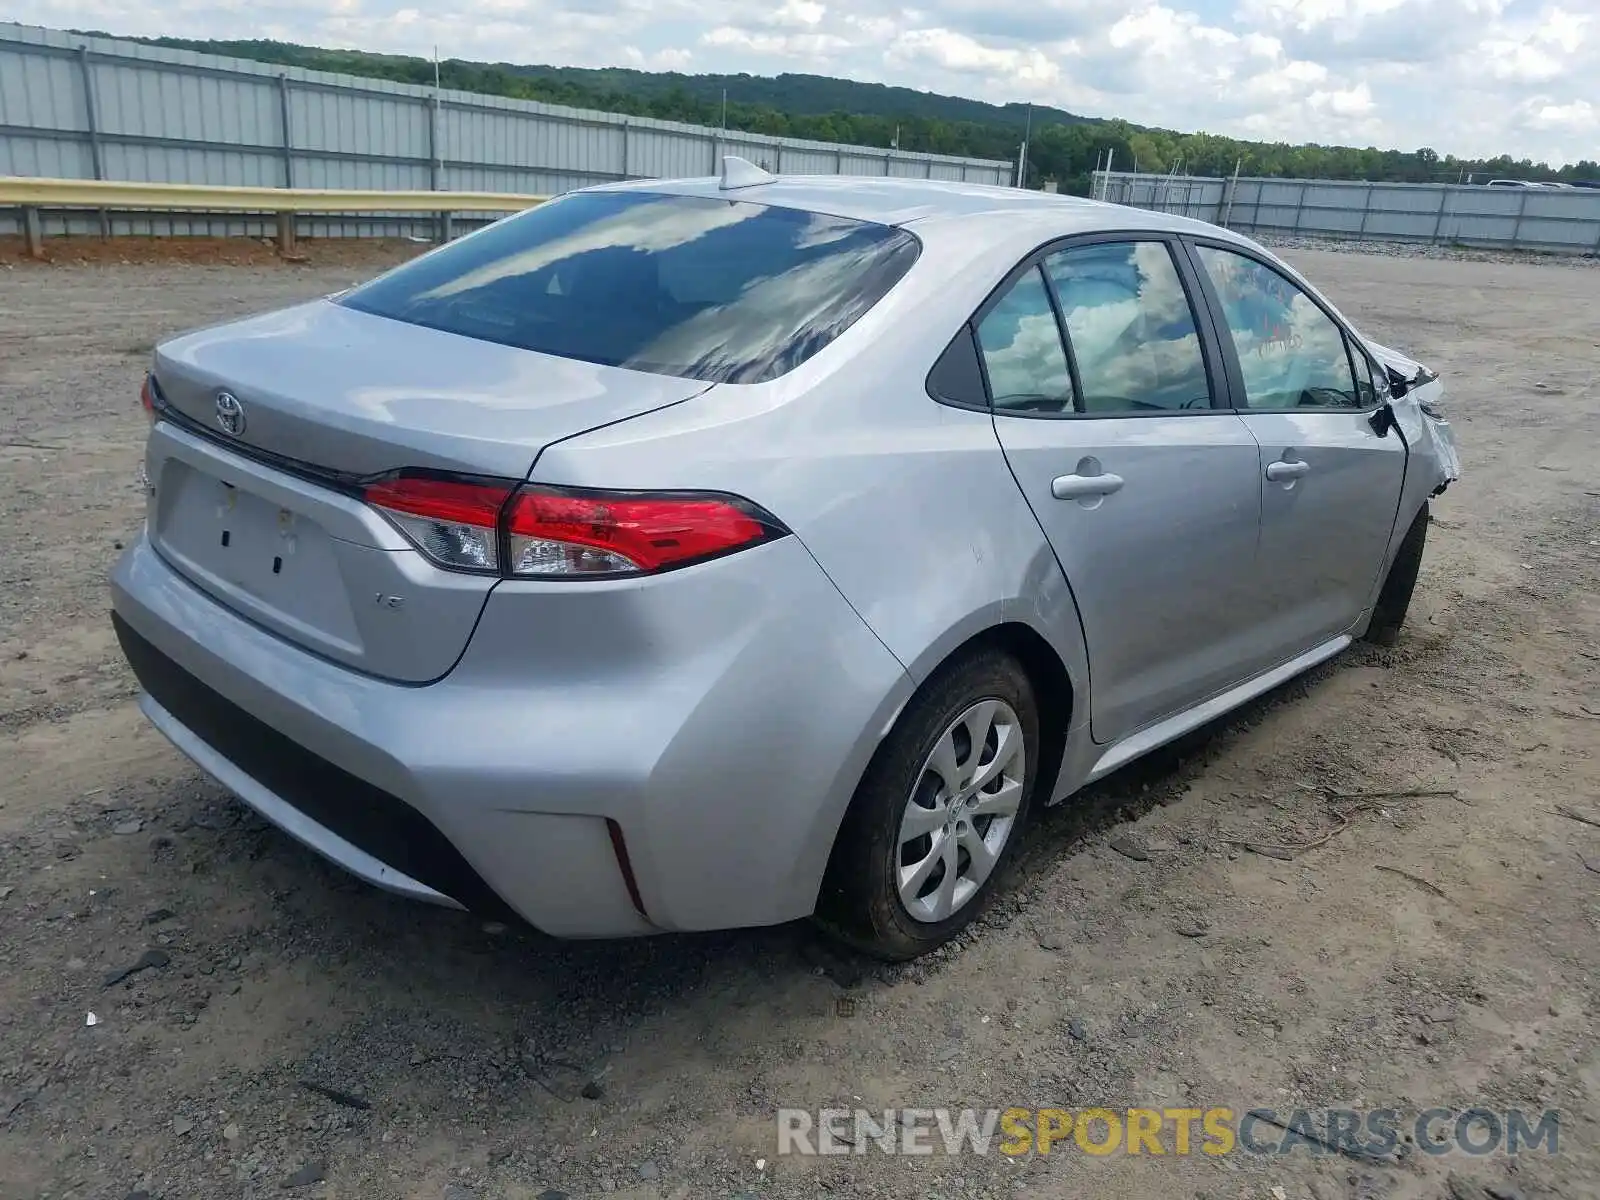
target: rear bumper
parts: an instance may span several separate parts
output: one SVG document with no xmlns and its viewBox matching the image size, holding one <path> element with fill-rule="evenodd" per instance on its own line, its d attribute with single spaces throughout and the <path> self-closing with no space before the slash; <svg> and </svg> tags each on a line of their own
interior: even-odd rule
<svg viewBox="0 0 1600 1200">
<path fill-rule="evenodd" d="M 492 913 L 512 912 L 554 936 L 593 937 L 777 923 L 810 913 L 838 822 L 884 726 L 911 689 L 903 670 L 840 597 L 795 538 L 647 581 L 604 585 L 499 584 L 461 661 L 441 682 L 418 687 L 377 680 L 303 651 L 232 613 L 182 578 L 141 538 L 112 573 L 113 620 L 145 693 L 140 704 L 155 725 L 197 764 L 286 832 L 367 881 L 407 896 Z M 613 830 L 620 834 L 637 887 L 637 905 L 619 863 Z"/>
<path fill-rule="evenodd" d="M 415 899 L 486 912 L 504 908 L 503 902 L 465 862 L 444 836 L 414 808 L 314 755 L 189 675 L 114 612 L 111 618 L 117 638 L 144 691 L 139 707 L 157 728 L 199 766 L 281 828 L 373 884 Z"/>
</svg>

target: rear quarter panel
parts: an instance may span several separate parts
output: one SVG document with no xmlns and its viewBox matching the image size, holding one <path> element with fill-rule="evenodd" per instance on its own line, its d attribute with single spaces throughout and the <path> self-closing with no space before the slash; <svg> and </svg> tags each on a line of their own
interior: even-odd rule
<svg viewBox="0 0 1600 1200">
<path fill-rule="evenodd" d="M 1009 243 L 947 237 L 925 240 L 922 256 L 902 284 L 834 343 L 790 374 L 761 386 L 719 385 L 691 401 L 555 443 L 538 456 L 530 477 L 539 482 L 593 487 L 717 489 L 739 494 L 767 508 L 793 531 L 866 624 L 919 683 L 969 638 L 1005 621 L 1030 625 L 1054 647 L 1081 696 L 1088 670 L 1076 608 L 1052 551 L 1011 475 L 987 413 L 941 406 L 925 391 L 925 376 L 954 333 L 1015 261 L 1050 233 L 1013 229 Z"/>
</svg>

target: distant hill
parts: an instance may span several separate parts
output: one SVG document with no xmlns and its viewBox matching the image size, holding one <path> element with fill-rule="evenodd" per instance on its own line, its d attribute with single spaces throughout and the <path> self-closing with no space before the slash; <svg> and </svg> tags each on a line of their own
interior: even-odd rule
<svg viewBox="0 0 1600 1200">
<path fill-rule="evenodd" d="M 720 105 L 725 88 L 729 103 L 771 108 L 789 114 L 818 116 L 839 112 L 904 120 L 909 118 L 951 123 L 965 122 L 1013 127 L 1021 133 L 1028 121 L 1026 104 L 997 105 L 977 100 L 899 87 L 810 74 L 782 74 L 772 77 L 743 74 L 711 74 L 689 75 L 676 72 L 649 72 L 625 68 L 581 68 L 538 65 L 495 64 L 513 73 L 562 82 L 593 91 L 623 93 L 656 100 L 679 90 L 703 102 Z M 1073 124 L 1091 120 L 1047 105 L 1033 107 L 1033 121 L 1038 124 Z"/>
<path fill-rule="evenodd" d="M 880 147 L 897 143 L 904 150 L 1015 161 L 1029 113 L 1026 105 L 1003 105 L 885 85 L 814 75 L 689 74 L 448 60 L 440 64 L 440 81 L 446 88 L 708 125 L 721 124 L 725 89 L 727 127 L 742 131 Z M 1411 151 L 1247 141 L 1202 133 L 1181 133 L 1137 126 L 1121 120 L 1085 118 L 1053 107 L 1033 107 L 1027 184 L 1055 181 L 1064 191 L 1087 192 L 1091 171 L 1109 155 L 1118 169 L 1224 175 L 1239 169 L 1244 175 L 1412 181 L 1514 178 L 1579 181 L 1600 179 L 1600 164 L 1585 161 L 1555 170 L 1525 158 L 1459 159 L 1426 147 Z M 433 83 L 434 63 L 418 57 L 312 47 L 274 41 L 141 38 L 145 43 L 280 64 L 423 84 Z"/>
</svg>

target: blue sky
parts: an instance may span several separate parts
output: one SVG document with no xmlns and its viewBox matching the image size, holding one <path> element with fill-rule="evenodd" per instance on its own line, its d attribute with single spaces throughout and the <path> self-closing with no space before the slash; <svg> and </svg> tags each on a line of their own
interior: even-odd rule
<svg viewBox="0 0 1600 1200">
<path fill-rule="evenodd" d="M 0 19 L 139 35 L 262 37 L 365 49 L 485 60 L 769 74 L 800 71 L 891 83 L 1000 102 L 1034 100 L 1090 115 L 1120 116 L 1140 123 L 1250 137 L 1484 154 L 1503 153 L 1555 162 L 1600 158 L 1600 0 L 989 0 L 767 0 L 297 0 L 0 0 Z"/>
</svg>

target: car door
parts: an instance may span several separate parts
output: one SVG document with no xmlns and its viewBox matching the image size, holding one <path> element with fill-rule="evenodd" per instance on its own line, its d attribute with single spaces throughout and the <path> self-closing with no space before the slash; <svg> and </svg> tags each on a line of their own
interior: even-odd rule
<svg viewBox="0 0 1600 1200">
<path fill-rule="evenodd" d="M 1275 267 L 1234 247 L 1200 241 L 1193 244 L 1194 257 L 1215 307 L 1241 418 L 1258 442 L 1261 498 L 1260 572 L 1250 608 L 1260 631 L 1259 665 L 1266 667 L 1326 642 L 1354 626 L 1372 598 L 1396 516 L 1407 461 L 1404 438 L 1376 416 L 1379 405 L 1364 358 L 1319 300 Z"/>
<path fill-rule="evenodd" d="M 1089 654 L 1092 737 L 1107 744 L 1211 695 L 1240 679 L 1238 603 L 1253 573 L 1260 501 L 1256 443 L 1237 415 L 1213 402 L 1223 378 L 1214 347 L 1196 324 L 1189 265 L 1167 239 L 1126 237 L 1073 240 L 1029 259 L 979 313 L 974 325 L 997 435 L 1015 477 L 1055 553 L 1076 598 Z"/>
</svg>

